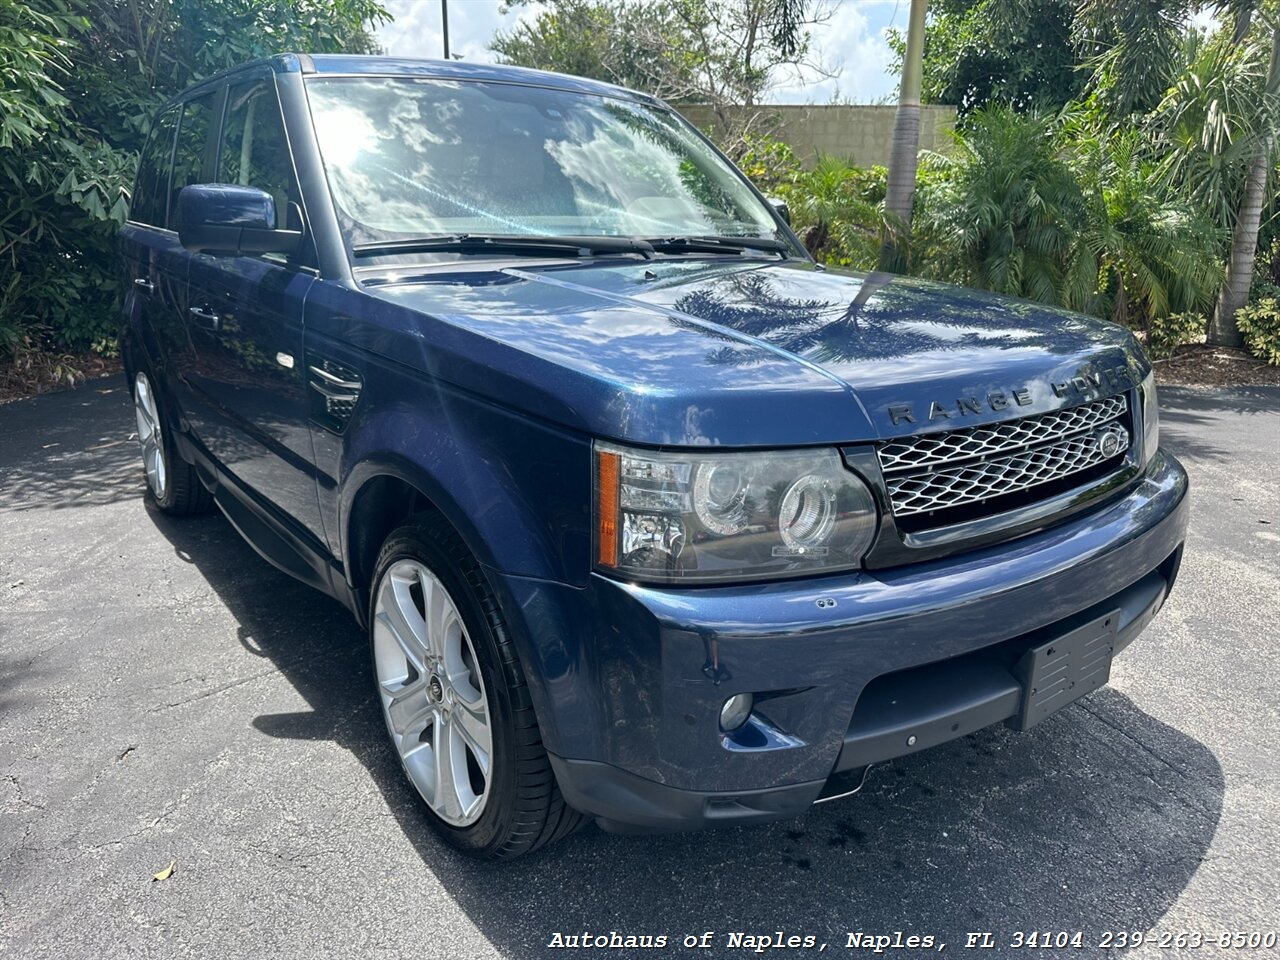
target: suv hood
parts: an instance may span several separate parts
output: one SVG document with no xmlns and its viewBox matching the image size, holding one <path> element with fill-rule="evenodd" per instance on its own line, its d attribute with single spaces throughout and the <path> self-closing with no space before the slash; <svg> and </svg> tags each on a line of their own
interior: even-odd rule
<svg viewBox="0 0 1280 960">
<path fill-rule="evenodd" d="M 976 424 L 1052 410 L 1133 387 L 1150 368 L 1128 331 L 1111 323 L 1021 300 L 897 276 L 827 271 L 799 261 L 628 261 L 624 263 L 417 273 L 403 267 L 364 278 L 366 294 L 407 307 L 424 325 L 444 324 L 453 330 L 416 330 L 420 342 L 456 347 L 456 364 L 432 363 L 435 376 L 453 370 L 460 385 L 489 394 L 528 390 L 523 397 L 494 397 L 537 409 L 546 416 L 600 436 L 653 444 L 785 445 L 852 442 Z M 464 347 L 453 334 L 480 334 L 488 343 Z"/>
</svg>

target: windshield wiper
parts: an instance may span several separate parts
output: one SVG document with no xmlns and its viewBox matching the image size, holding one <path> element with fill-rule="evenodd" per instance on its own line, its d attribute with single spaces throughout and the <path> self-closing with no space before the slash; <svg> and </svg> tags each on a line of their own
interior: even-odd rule
<svg viewBox="0 0 1280 960">
<path fill-rule="evenodd" d="M 640 253 L 647 258 L 653 255 L 654 249 L 648 242 L 636 238 L 615 236 L 504 235 L 488 234 L 458 234 L 360 243 L 353 246 L 354 256 L 361 257 L 441 251 L 458 251 L 466 253 L 512 253 L 526 255 L 588 256 L 595 253 Z"/>
<path fill-rule="evenodd" d="M 781 253 L 785 259 L 792 250 L 791 245 L 782 240 L 760 237 L 714 236 L 675 236 L 664 238 L 645 238 L 655 251 L 662 253 L 701 252 L 740 253 L 749 249 Z"/>
</svg>

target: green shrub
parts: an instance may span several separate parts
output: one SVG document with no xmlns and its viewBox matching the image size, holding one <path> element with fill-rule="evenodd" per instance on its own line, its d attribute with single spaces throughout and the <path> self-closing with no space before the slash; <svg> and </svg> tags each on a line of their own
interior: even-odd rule
<svg viewBox="0 0 1280 960">
<path fill-rule="evenodd" d="M 1236 321 L 1250 352 L 1268 364 L 1274 366 L 1280 366 L 1280 301 L 1272 297 L 1267 297 L 1239 309 L 1236 314 Z"/>
<path fill-rule="evenodd" d="M 883 167 L 859 167 L 844 159 L 828 155 L 818 157 L 812 169 L 799 171 L 783 195 L 788 202 L 795 227 L 811 253 L 821 261 L 836 266 L 865 270 L 874 269 L 879 250 L 887 172 Z"/>
<path fill-rule="evenodd" d="M 744 138 L 745 146 L 737 165 L 753 182 L 759 190 L 767 196 L 782 196 L 801 173 L 801 166 L 792 149 L 787 143 L 765 136 L 750 135 Z"/>
<path fill-rule="evenodd" d="M 1252 304 L 1266 298 L 1280 298 L 1280 239 L 1274 239 L 1264 245 L 1260 245 L 1255 260 L 1248 302 Z"/>
<path fill-rule="evenodd" d="M 13 274 L 6 285 L 0 289 L 0 361 L 9 356 L 23 340 L 23 326 L 8 306 L 17 300 L 19 288 L 22 278 L 20 274 Z"/>
<path fill-rule="evenodd" d="M 1171 314 L 1151 321 L 1147 331 L 1147 351 L 1152 359 L 1163 359 L 1173 356 L 1179 347 L 1204 335 L 1208 320 L 1203 315 L 1192 312 Z"/>
</svg>

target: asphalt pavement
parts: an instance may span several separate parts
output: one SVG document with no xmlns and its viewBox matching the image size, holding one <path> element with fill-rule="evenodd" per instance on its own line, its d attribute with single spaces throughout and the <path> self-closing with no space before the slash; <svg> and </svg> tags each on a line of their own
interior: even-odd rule
<svg viewBox="0 0 1280 960">
<path fill-rule="evenodd" d="M 964 954 L 968 934 L 991 933 L 991 956 L 1206 956 L 1206 951 L 1133 944 L 1107 931 L 1139 931 L 1153 937 L 1280 930 L 1280 389 L 1162 392 L 1164 440 L 1193 476 L 1193 522 L 1178 587 L 1153 626 L 1116 661 L 1110 685 L 1023 735 L 997 728 L 873 770 L 862 793 L 777 825 L 662 837 L 620 837 L 589 828 L 529 859 L 506 865 L 472 863 L 435 840 L 386 740 L 373 696 L 365 640 L 346 611 L 261 561 L 220 515 L 177 521 L 147 509 L 126 390 L 118 379 L 0 406 L 0 955 L 25 958 L 212 957 L 218 960 L 331 957 L 756 956 L 750 941 L 731 948 L 730 934 L 813 937 L 815 946 L 765 954 L 872 955 L 847 946 L 850 934 L 934 937 L 932 950 L 886 947 L 881 955 Z M 555 935 L 666 936 L 666 948 L 549 949 Z M 1078 949 L 1015 950 L 1018 933 L 1079 933 Z M 683 937 L 710 933 L 707 949 L 684 948 Z"/>
</svg>

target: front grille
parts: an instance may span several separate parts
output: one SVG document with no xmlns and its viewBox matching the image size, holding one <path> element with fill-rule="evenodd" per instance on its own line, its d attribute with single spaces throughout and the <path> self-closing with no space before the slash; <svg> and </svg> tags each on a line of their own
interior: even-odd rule
<svg viewBox="0 0 1280 960">
<path fill-rule="evenodd" d="M 895 519 L 914 518 L 907 526 L 917 528 L 967 519 L 956 508 L 970 507 L 966 514 L 974 515 L 974 507 L 1031 488 L 1066 480 L 1100 465 L 1123 458 L 1133 438 L 1126 396 L 1118 395 L 1053 413 L 995 424 L 889 441 L 877 448 Z M 1106 449 L 1101 435 L 1113 431 L 1119 443 L 1115 449 Z"/>
</svg>

